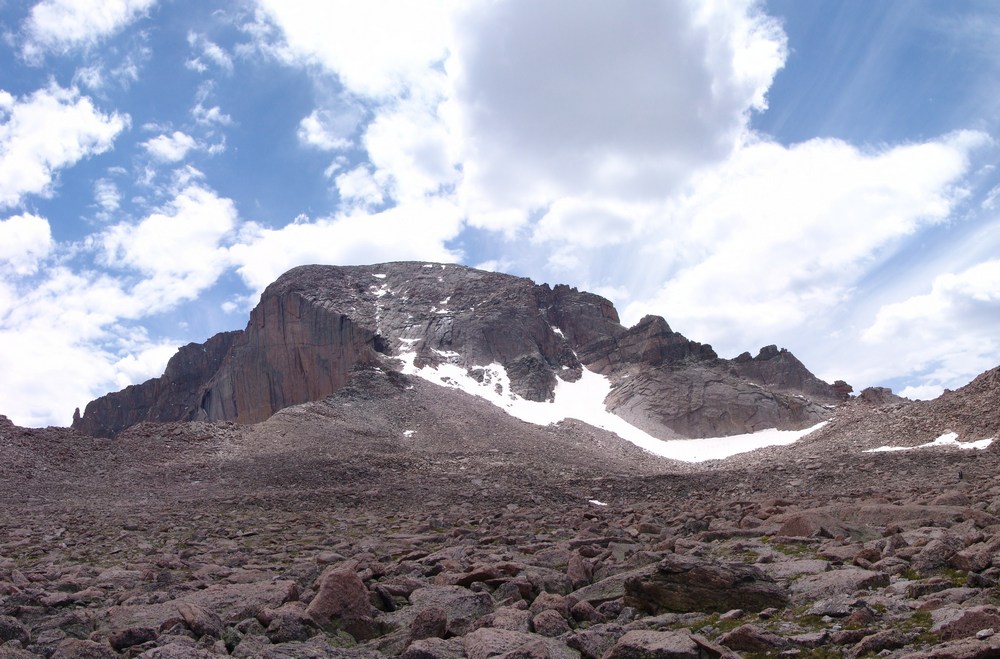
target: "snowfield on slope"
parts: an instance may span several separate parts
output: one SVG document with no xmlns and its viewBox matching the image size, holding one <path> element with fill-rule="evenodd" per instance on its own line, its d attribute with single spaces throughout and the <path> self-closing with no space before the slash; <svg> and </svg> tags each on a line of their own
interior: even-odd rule
<svg viewBox="0 0 1000 659">
<path fill-rule="evenodd" d="M 509 378 L 502 365 L 496 363 L 483 367 L 482 381 L 473 378 L 463 367 L 453 363 L 442 363 L 437 367 L 425 366 L 418 369 L 414 364 L 416 353 L 409 352 L 398 356 L 404 363 L 403 372 L 440 385 L 456 388 L 488 401 L 516 418 L 538 425 L 549 425 L 571 418 L 609 431 L 651 453 L 671 459 L 692 463 L 721 459 L 768 446 L 787 445 L 822 427 L 826 422 L 799 431 L 785 431 L 770 429 L 742 435 L 694 439 L 662 440 L 654 437 L 607 410 L 603 402 L 612 389 L 608 378 L 585 368 L 580 379 L 571 383 L 558 379 L 553 402 L 538 402 L 525 400 L 511 391 Z M 450 359 L 458 354 L 437 351 L 439 355 Z"/>
<path fill-rule="evenodd" d="M 988 448 L 995 439 L 991 438 L 968 442 L 958 442 L 958 433 L 950 432 L 944 434 L 932 441 L 918 446 L 899 447 L 883 446 L 865 451 L 867 453 L 905 451 L 935 447 L 944 447 L 948 446 L 968 450 L 976 449 L 981 450 Z"/>
</svg>

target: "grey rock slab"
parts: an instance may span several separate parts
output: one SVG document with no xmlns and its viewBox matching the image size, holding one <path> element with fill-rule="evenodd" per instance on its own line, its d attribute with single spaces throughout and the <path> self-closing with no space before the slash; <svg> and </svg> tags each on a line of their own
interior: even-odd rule
<svg viewBox="0 0 1000 659">
<path fill-rule="evenodd" d="M 857 568 L 845 568 L 821 573 L 804 576 L 791 584 L 790 588 L 794 598 L 798 600 L 812 600 L 830 597 L 836 595 L 850 594 L 860 590 L 888 586 L 890 579 L 888 574 Z"/>
<path fill-rule="evenodd" d="M 828 561 L 817 559 L 801 559 L 799 560 L 793 560 L 769 563 L 757 563 L 755 564 L 763 573 L 776 580 L 784 580 L 793 579 L 804 575 L 820 573 L 826 571 L 831 567 Z"/>
</svg>

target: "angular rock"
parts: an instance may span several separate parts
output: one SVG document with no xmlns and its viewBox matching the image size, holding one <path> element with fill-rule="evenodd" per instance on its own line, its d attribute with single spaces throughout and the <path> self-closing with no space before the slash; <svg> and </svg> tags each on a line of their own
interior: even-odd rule
<svg viewBox="0 0 1000 659">
<path fill-rule="evenodd" d="M 875 654 L 885 650 L 892 650 L 904 647 L 913 640 L 916 634 L 897 629 L 888 629 L 866 636 L 851 648 L 847 655 L 852 658 Z"/>
<path fill-rule="evenodd" d="M 701 659 L 699 646 L 687 632 L 659 631 L 644 631 L 636 630 L 627 632 L 618 641 L 606 655 L 604 659 Z"/>
<path fill-rule="evenodd" d="M 950 607 L 943 607 L 932 612 L 933 623 L 931 631 L 940 635 L 943 640 L 951 640 L 969 637 L 973 637 L 981 630 L 989 628 L 1000 629 L 1000 609 L 994 606 L 983 605 L 969 608 Z"/>
<path fill-rule="evenodd" d="M 769 652 L 787 645 L 787 641 L 783 638 L 756 625 L 750 624 L 745 624 L 725 634 L 719 638 L 719 643 L 734 650 L 762 653 Z"/>
<path fill-rule="evenodd" d="M 961 539 L 949 533 L 939 538 L 932 540 L 919 551 L 911 560 L 911 566 L 918 572 L 925 575 L 937 569 L 948 566 L 950 562 L 965 546 Z"/>
<path fill-rule="evenodd" d="M 428 606 L 419 611 L 410 626 L 409 637 L 410 645 L 413 641 L 431 638 L 445 638 L 448 626 L 448 615 L 444 608 L 437 606 Z"/>
<path fill-rule="evenodd" d="M 197 637 L 208 636 L 215 638 L 221 637 L 223 628 L 222 620 L 215 613 L 197 605 L 180 600 L 175 606 L 187 625 Z"/>
<path fill-rule="evenodd" d="M 493 612 L 493 600 L 487 593 L 478 593 L 459 586 L 431 586 L 415 590 L 409 597 L 414 609 L 419 610 L 431 607 L 441 608 L 447 615 L 447 632 L 452 635 L 461 636 L 472 630 L 476 625 L 477 621 Z"/>
<path fill-rule="evenodd" d="M 535 615 L 532 619 L 532 626 L 536 634 L 548 637 L 556 637 L 561 635 L 570 631 L 570 628 L 564 617 L 555 610 L 551 609 L 546 609 Z"/>
<path fill-rule="evenodd" d="M 803 511 L 801 512 L 784 515 L 773 521 L 782 521 L 778 532 L 778 536 L 795 537 L 817 537 L 832 538 L 851 535 L 844 523 L 830 515 L 821 511 Z"/>
</svg>

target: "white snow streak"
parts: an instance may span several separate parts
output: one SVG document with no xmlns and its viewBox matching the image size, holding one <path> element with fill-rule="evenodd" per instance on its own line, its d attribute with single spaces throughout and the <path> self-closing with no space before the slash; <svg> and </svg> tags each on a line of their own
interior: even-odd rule
<svg viewBox="0 0 1000 659">
<path fill-rule="evenodd" d="M 825 422 L 804 430 L 794 431 L 765 430 L 749 434 L 725 437 L 663 441 L 650 435 L 607 410 L 604 401 L 611 389 L 611 383 L 606 377 L 585 369 L 577 382 L 569 383 L 558 379 L 553 402 L 537 402 L 525 400 L 511 391 L 509 378 L 503 366 L 497 363 L 482 367 L 483 375 L 481 382 L 470 376 L 465 368 L 455 363 L 444 363 L 435 368 L 428 366 L 417 369 L 414 363 L 416 353 L 405 353 L 399 357 L 404 363 L 403 373 L 418 376 L 433 383 L 458 389 L 491 402 L 516 418 L 538 425 L 548 425 L 572 418 L 609 431 L 654 454 L 686 462 L 700 462 L 718 459 L 768 446 L 787 445 L 823 426 Z M 449 351 L 434 351 L 439 355 L 455 361 L 459 355 Z"/>
<path fill-rule="evenodd" d="M 950 432 L 944 434 L 931 442 L 917 446 L 907 447 L 899 447 L 883 446 L 865 451 L 867 453 L 905 451 L 933 447 L 939 447 L 950 446 L 967 450 L 976 449 L 981 450 L 985 449 L 991 445 L 995 438 L 991 438 L 968 442 L 957 442 L 958 437 L 957 433 Z"/>
</svg>

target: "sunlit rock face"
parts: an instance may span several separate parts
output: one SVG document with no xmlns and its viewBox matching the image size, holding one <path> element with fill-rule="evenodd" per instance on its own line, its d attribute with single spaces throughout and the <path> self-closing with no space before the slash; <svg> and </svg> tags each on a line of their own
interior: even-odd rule
<svg viewBox="0 0 1000 659">
<path fill-rule="evenodd" d="M 804 428 L 828 416 L 825 406 L 843 398 L 834 388 L 814 377 L 791 353 L 769 346 L 755 358 L 720 359 L 709 345 L 696 343 L 673 331 L 662 317 L 648 316 L 631 328 L 622 327 L 613 304 L 602 297 L 562 285 L 539 285 L 528 279 L 454 265 L 404 262 L 362 266 L 302 266 L 289 271 L 265 290 L 245 330 L 218 334 L 204 344 L 185 345 L 169 363 L 163 376 L 92 401 L 73 427 L 92 435 L 111 436 L 141 421 L 200 420 L 262 421 L 284 407 L 323 398 L 343 388 L 353 370 L 371 368 L 399 370 L 405 362 L 418 369 L 446 364 L 459 367 L 474 377 L 486 367 L 497 364 L 509 377 L 510 394 L 531 401 L 552 401 L 558 380 L 575 381 L 585 367 L 606 377 L 615 385 L 605 402 L 611 410 L 655 436 L 666 438 L 738 434 L 764 428 Z"/>
</svg>

